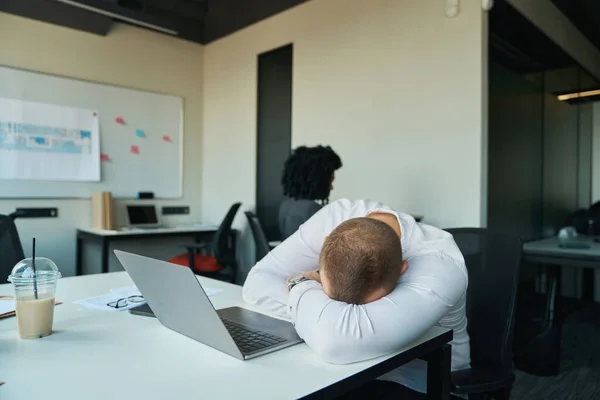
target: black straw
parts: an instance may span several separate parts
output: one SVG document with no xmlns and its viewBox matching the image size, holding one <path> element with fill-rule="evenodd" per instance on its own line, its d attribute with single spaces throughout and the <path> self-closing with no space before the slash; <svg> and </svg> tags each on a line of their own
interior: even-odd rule
<svg viewBox="0 0 600 400">
<path fill-rule="evenodd" d="M 33 238 L 32 253 L 32 260 L 33 276 L 34 294 L 36 301 L 38 298 L 37 276 L 35 262 L 36 238 Z"/>
</svg>

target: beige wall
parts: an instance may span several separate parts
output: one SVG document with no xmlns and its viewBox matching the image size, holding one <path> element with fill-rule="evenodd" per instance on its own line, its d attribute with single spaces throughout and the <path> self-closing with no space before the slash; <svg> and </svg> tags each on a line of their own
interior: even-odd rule
<svg viewBox="0 0 600 400">
<path fill-rule="evenodd" d="M 294 45 L 292 146 L 330 144 L 342 158 L 344 166 L 336 175 L 334 197 L 372 198 L 383 201 L 400 210 L 423 215 L 428 222 L 441 227 L 483 225 L 487 153 L 485 140 L 487 125 L 483 92 L 486 87 L 487 16 L 482 10 L 480 0 L 462 0 L 460 16 L 453 19 L 445 18 L 443 1 L 415 0 L 313 0 L 206 46 L 204 56 L 203 218 L 207 220 L 223 216 L 231 203 L 242 200 L 244 209 L 253 209 L 255 201 L 256 159 L 256 70 L 258 54 L 289 43 Z M 251 250 L 242 252 L 242 264 L 246 269 L 253 262 Z M 241 226 L 244 216 L 240 213 L 236 222 Z"/>
<path fill-rule="evenodd" d="M 106 38 L 0 13 L 0 64 L 106 83 L 184 96 L 185 104 L 184 199 L 168 203 L 192 206 L 192 220 L 218 224 L 231 203 L 242 200 L 244 209 L 253 209 L 255 200 L 256 152 L 256 60 L 259 53 L 294 42 L 293 145 L 328 143 L 343 157 L 344 167 L 337 175 L 333 197 L 369 197 L 387 202 L 398 209 L 425 216 L 427 221 L 438 226 L 478 226 L 484 224 L 485 207 L 486 119 L 483 94 L 485 87 L 487 17 L 477 0 L 463 0 L 459 18 L 446 19 L 442 2 L 413 0 L 314 0 L 222 39 L 205 47 L 118 23 Z M 18 226 L 27 252 L 31 236 L 37 235 L 40 253 L 56 260 L 67 275 L 74 271 L 75 227 L 89 225 L 90 212 L 88 200 L 0 200 L 0 213 L 8 213 L 18 206 L 59 207 L 60 219 L 18 221 Z M 253 260 L 249 234 L 246 230 L 242 240 L 242 268 L 248 268 Z M 168 225 L 190 221 L 187 216 L 165 220 Z M 246 227 L 242 212 L 236 220 L 236 227 Z"/>
<path fill-rule="evenodd" d="M 201 211 L 202 182 L 200 153 L 202 144 L 202 77 L 203 47 L 189 42 L 126 25 L 116 24 L 108 36 L 102 37 L 0 13 L 0 65 L 12 66 L 54 74 L 145 90 L 183 96 L 185 105 L 184 136 L 184 197 L 180 200 L 156 203 L 191 205 L 191 219 L 200 221 Z M 10 213 L 16 206 L 35 207 L 58 207 L 60 217 L 56 219 L 18 220 L 18 227 L 26 252 L 29 253 L 31 237 L 35 235 L 39 246 L 37 254 L 49 257 L 55 260 L 65 276 L 74 273 L 75 251 L 75 232 L 76 226 L 90 226 L 90 200 L 0 200 L 0 213 Z M 190 217 L 172 217 L 164 222 L 168 224 L 176 224 L 189 221 Z M 182 250 L 173 247 L 173 253 Z"/>
</svg>

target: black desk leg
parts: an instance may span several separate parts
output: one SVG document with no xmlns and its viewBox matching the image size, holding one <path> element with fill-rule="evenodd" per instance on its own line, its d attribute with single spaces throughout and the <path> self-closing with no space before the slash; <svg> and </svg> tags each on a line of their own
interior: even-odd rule
<svg viewBox="0 0 600 400">
<path fill-rule="evenodd" d="M 595 278 L 594 269 L 590 268 L 584 268 L 582 276 L 583 282 L 582 295 L 582 299 L 585 303 L 590 304 L 594 303 L 595 297 Z"/>
<path fill-rule="evenodd" d="M 451 360 L 451 345 L 446 344 L 430 354 L 427 358 L 427 400 L 450 400 L 450 382 Z"/>
<path fill-rule="evenodd" d="M 77 233 L 76 242 L 76 276 L 79 276 L 83 274 L 82 257 L 82 251 L 83 239 Z"/>
<path fill-rule="evenodd" d="M 102 273 L 108 273 L 109 271 L 109 242 L 106 238 L 102 238 L 102 250 L 101 261 Z"/>
<path fill-rule="evenodd" d="M 561 321 L 563 316 L 561 308 L 563 304 L 561 300 L 562 292 L 562 271 L 560 266 L 552 265 L 546 267 L 546 282 L 547 304 L 546 308 L 547 312 L 545 318 L 551 324 L 553 324 Z"/>
</svg>

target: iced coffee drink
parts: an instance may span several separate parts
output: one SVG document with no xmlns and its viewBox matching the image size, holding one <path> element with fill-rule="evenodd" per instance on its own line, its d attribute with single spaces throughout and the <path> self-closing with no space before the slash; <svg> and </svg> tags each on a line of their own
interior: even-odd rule
<svg viewBox="0 0 600 400">
<path fill-rule="evenodd" d="M 36 257 L 34 271 L 32 258 L 26 259 L 17 264 L 8 279 L 13 283 L 15 293 L 16 315 L 18 332 L 21 339 L 30 339 L 39 338 L 51 335 L 54 315 L 56 284 L 61 275 L 56 266 L 51 260 L 41 257 Z"/>
</svg>

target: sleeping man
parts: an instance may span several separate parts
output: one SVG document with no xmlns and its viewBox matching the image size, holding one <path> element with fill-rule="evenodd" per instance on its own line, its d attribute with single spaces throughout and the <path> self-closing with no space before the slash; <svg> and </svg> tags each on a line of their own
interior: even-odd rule
<svg viewBox="0 0 600 400">
<path fill-rule="evenodd" d="M 390 207 L 374 201 L 341 199 L 324 207 L 265 257 L 250 271 L 243 289 L 243 299 L 266 313 L 290 319 L 305 342 L 326 361 L 341 364 L 362 361 L 383 355 L 409 345 L 435 325 L 454 330 L 452 345 L 452 370 L 470 367 L 470 352 L 465 307 L 468 278 L 464 260 L 451 235 L 442 230 L 416 222 L 411 216 L 393 211 Z M 393 396 L 413 394 L 414 399 L 426 391 L 426 362 L 415 360 L 379 378 L 378 384 L 385 385 L 385 391 Z M 379 388 L 369 387 L 369 393 L 376 395 Z"/>
</svg>

